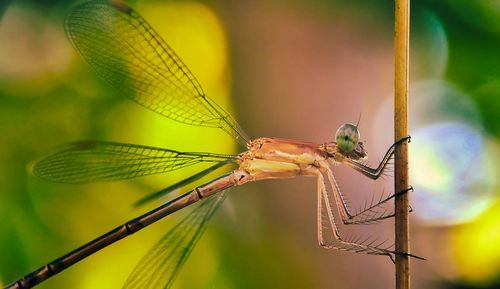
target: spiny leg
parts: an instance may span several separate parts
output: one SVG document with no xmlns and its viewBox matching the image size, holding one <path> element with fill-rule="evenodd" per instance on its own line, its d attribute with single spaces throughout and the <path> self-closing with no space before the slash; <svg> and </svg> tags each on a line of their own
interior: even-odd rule
<svg viewBox="0 0 500 289">
<path fill-rule="evenodd" d="M 360 209 L 347 220 L 343 220 L 343 224 L 371 224 L 376 223 L 382 220 L 394 217 L 395 215 L 394 211 L 389 212 L 383 208 L 383 205 L 395 197 L 406 193 L 410 191 L 413 191 L 413 187 L 410 186 L 409 188 L 388 196 L 384 198 L 383 196 L 375 203 L 373 198 L 369 205 L 365 204 L 364 208 Z M 412 212 L 412 208 L 409 206 L 409 212 Z"/>
<path fill-rule="evenodd" d="M 359 239 L 345 240 L 341 237 L 336 224 L 335 219 L 331 205 L 332 200 L 329 198 L 323 177 L 318 175 L 318 241 L 319 245 L 327 249 L 335 249 L 359 253 L 362 253 L 378 255 L 386 255 L 392 258 L 392 254 L 396 254 L 388 248 L 391 246 L 384 246 L 385 241 L 376 243 L 378 240 L 371 240 L 368 238 L 363 240 Z M 325 239 L 323 233 L 323 220 L 324 214 L 323 210 L 325 210 L 331 232 L 334 238 L 328 242 Z"/>
<path fill-rule="evenodd" d="M 384 245 L 386 241 L 379 242 L 375 239 L 365 238 L 367 239 L 353 238 L 346 240 L 342 238 L 338 230 L 331 205 L 331 200 L 329 199 L 328 192 L 322 177 L 318 177 L 318 242 L 321 247 L 328 249 L 334 249 L 348 251 L 358 253 L 364 253 L 374 255 L 388 255 L 394 263 L 394 256 L 399 254 L 423 260 L 426 260 L 424 258 L 405 252 L 396 252 L 390 249 L 393 245 Z M 330 229 L 334 239 L 327 243 L 323 235 L 323 215 L 324 217 L 323 208 L 327 213 L 327 215 Z"/>
<path fill-rule="evenodd" d="M 396 142 L 390 147 L 384 156 L 382 160 L 376 168 L 372 168 L 358 161 L 347 158 L 344 161 L 344 163 L 359 172 L 366 176 L 375 180 L 379 178 L 383 173 L 386 167 L 394 153 L 396 146 L 405 142 L 406 141 L 411 142 L 411 136 L 408 136 Z"/>
<path fill-rule="evenodd" d="M 394 212 L 389 212 L 382 206 L 396 196 L 406 193 L 411 190 L 413 191 L 412 187 L 388 196 L 384 198 L 383 195 L 377 202 L 372 197 L 370 204 L 359 210 L 354 214 L 350 212 L 344 200 L 344 198 L 338 186 L 330 167 L 325 168 L 325 169 L 334 197 L 335 203 L 344 224 L 371 224 L 394 216 Z M 320 178 L 324 179 L 323 175 L 321 174 Z"/>
<path fill-rule="evenodd" d="M 326 167 L 325 170 L 332 190 L 334 195 L 333 199 L 340 215 L 340 216 L 345 224 L 345 220 L 348 220 L 352 218 L 352 213 L 350 212 L 344 196 L 342 194 L 336 182 L 330 167 Z M 322 171 L 318 176 L 319 180 L 323 185 L 325 194 L 327 194 L 325 178 Z"/>
</svg>

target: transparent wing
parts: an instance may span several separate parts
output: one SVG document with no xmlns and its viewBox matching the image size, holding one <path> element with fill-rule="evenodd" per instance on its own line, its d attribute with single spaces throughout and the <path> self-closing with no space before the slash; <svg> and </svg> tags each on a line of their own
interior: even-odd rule
<svg viewBox="0 0 500 289">
<path fill-rule="evenodd" d="M 123 92 L 127 97 L 149 109 L 176 121 L 192 125 L 221 128 L 236 139 L 241 144 L 245 146 L 249 139 L 234 118 L 206 95 L 196 79 L 188 68 L 168 45 L 138 13 L 123 4 L 103 1 L 90 1 L 79 6 L 68 15 L 65 24 L 65 28 L 69 39 L 86 60 L 101 76 Z"/>
<path fill-rule="evenodd" d="M 33 173 L 40 177 L 54 182 L 69 183 L 80 183 L 102 181 L 111 181 L 167 172 L 175 170 L 202 162 L 221 162 L 235 159 L 236 156 L 228 155 L 192 152 L 187 153 L 141 145 L 119 143 L 111 142 L 87 141 L 68 144 L 36 163 L 33 169 Z"/>
<path fill-rule="evenodd" d="M 181 268 L 204 231 L 211 217 L 226 197 L 224 191 L 206 200 L 172 229 L 158 242 L 153 247 L 142 259 L 135 268 L 123 286 L 124 289 L 166 289 L 170 287 Z"/>
</svg>

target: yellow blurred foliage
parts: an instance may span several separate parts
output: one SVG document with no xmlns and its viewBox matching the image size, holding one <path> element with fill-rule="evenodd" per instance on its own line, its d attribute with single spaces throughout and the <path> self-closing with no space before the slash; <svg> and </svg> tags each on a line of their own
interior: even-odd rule
<svg viewBox="0 0 500 289">
<path fill-rule="evenodd" d="M 471 283 L 485 284 L 494 280 L 500 272 L 500 200 L 493 205 L 487 211 L 471 222 L 454 228 L 452 234 L 452 242 L 454 255 L 456 259 L 456 266 L 462 278 Z"/>
</svg>

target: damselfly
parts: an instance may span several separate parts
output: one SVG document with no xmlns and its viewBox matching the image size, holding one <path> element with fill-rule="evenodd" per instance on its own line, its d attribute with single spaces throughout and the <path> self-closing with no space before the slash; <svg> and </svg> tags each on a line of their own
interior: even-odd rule
<svg viewBox="0 0 500 289">
<path fill-rule="evenodd" d="M 335 142 L 317 143 L 275 138 L 260 138 L 252 140 L 246 135 L 232 116 L 206 95 L 195 77 L 169 46 L 138 13 L 123 4 L 101 1 L 90 1 L 75 8 L 67 17 L 65 27 L 69 39 L 92 67 L 105 79 L 135 102 L 170 119 L 186 124 L 222 129 L 248 150 L 236 155 L 229 155 L 199 152 L 183 152 L 141 145 L 97 141 L 73 143 L 44 158 L 34 166 L 34 174 L 49 181 L 65 183 L 79 183 L 117 180 L 168 172 L 203 162 L 212 165 L 180 182 L 144 198 L 141 202 L 151 200 L 189 184 L 224 166 L 232 164 L 238 166 L 235 170 L 200 186 L 126 223 L 46 265 L 5 288 L 30 288 L 107 246 L 191 204 L 204 200 L 202 204 L 193 211 L 163 237 L 139 263 L 126 282 L 123 288 L 168 288 L 204 230 L 210 218 L 222 202 L 228 189 L 249 182 L 270 179 L 282 179 L 300 176 L 317 177 L 318 242 L 324 248 L 387 256 L 398 254 L 415 255 L 394 252 L 391 247 L 374 241 L 346 240 L 339 233 L 334 213 L 335 207 L 343 224 L 368 224 L 392 217 L 394 213 L 381 209 L 396 193 L 379 200 L 353 213 L 346 204 L 332 172 L 332 166 L 343 164 L 370 178 L 377 179 L 382 175 L 398 144 L 409 141 L 409 137 L 400 140 L 389 148 L 379 165 L 373 169 L 362 162 L 367 156 L 356 125 L 344 124 L 336 131 Z"/>
</svg>

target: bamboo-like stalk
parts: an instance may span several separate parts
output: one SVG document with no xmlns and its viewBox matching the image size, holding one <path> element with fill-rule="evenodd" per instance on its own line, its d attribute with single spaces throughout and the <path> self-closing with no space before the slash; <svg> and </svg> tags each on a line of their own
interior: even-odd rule
<svg viewBox="0 0 500 289">
<path fill-rule="evenodd" d="M 409 15 L 410 11 L 409 0 L 395 0 L 395 69 L 394 128 L 395 142 L 408 135 L 408 93 L 409 71 Z M 410 248 L 409 243 L 409 217 L 408 211 L 409 205 L 408 194 L 403 194 L 395 197 L 395 250 L 398 252 L 409 252 Z M 395 192 L 399 192 L 409 187 L 408 176 L 408 146 L 406 142 L 396 147 L 395 154 Z M 396 289 L 410 289 L 410 261 L 408 256 L 402 255 L 396 255 L 395 261 L 396 283 Z"/>
</svg>

